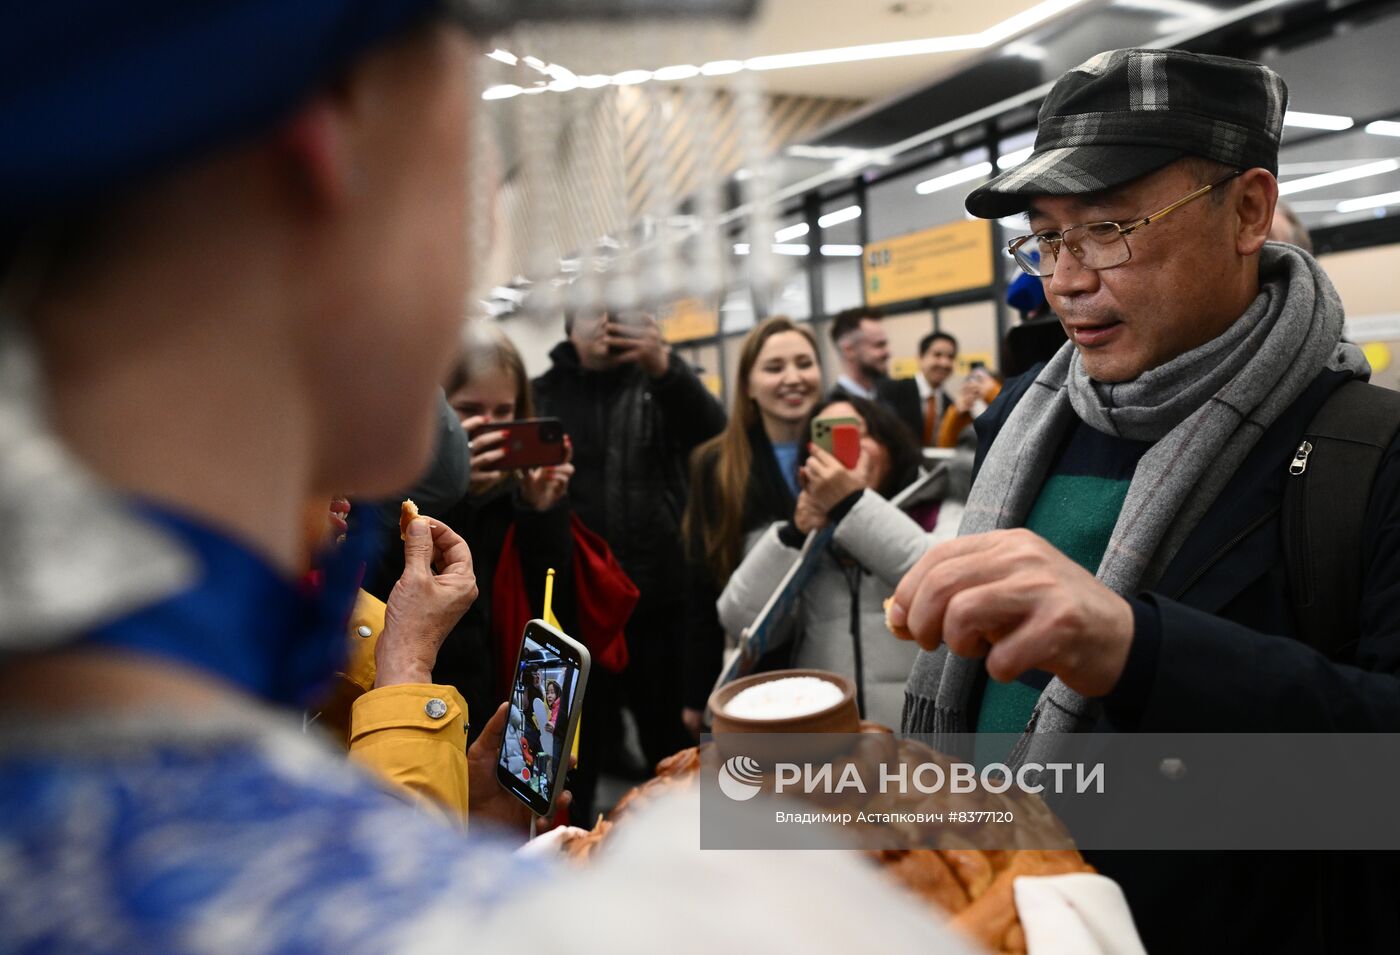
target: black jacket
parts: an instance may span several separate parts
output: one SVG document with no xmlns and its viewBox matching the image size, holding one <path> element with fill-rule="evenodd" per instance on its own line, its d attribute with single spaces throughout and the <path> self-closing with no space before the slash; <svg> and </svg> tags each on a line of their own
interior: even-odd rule
<svg viewBox="0 0 1400 955">
<path fill-rule="evenodd" d="M 921 397 L 917 381 L 913 378 L 883 380 L 877 389 L 881 401 L 894 412 L 909 430 L 917 445 L 923 445 L 926 405 Z M 944 411 L 952 405 L 952 400 L 945 390 L 941 389 L 937 393 L 939 397 L 939 407 Z M 936 421 L 933 431 L 934 439 L 938 434 L 938 424 Z"/>
<path fill-rule="evenodd" d="M 629 364 L 603 373 L 582 369 L 574 346 L 566 340 L 552 350 L 553 367 L 533 383 L 539 414 L 561 418 L 572 441 L 576 472 L 570 486 L 570 501 L 585 524 L 604 538 L 642 594 L 634 619 L 668 606 L 678 608 L 683 600 L 685 573 L 680 527 L 688 492 L 687 462 L 693 449 L 722 430 L 726 418 L 718 403 L 680 358 L 672 354 L 668 371 L 655 381 L 636 365 Z"/>
<path fill-rule="evenodd" d="M 1316 411 L 1346 377 L 1325 370 L 1265 432 L 1150 593 L 1139 595 L 1150 610 L 1137 614 L 1138 628 L 1121 683 L 1103 701 L 1102 731 L 1155 732 L 1400 732 L 1400 439 L 1384 455 L 1368 502 L 1364 541 L 1365 568 L 1359 634 L 1332 660 L 1300 641 L 1292 610 L 1279 518 L 1290 461 Z M 1121 883 L 1150 953 L 1217 951 L 1315 952 L 1390 949 L 1400 935 L 1400 853 L 1276 853 L 1110 852 L 1086 854 L 1092 863 Z M 1008 382 L 997 402 L 977 420 L 978 464 L 1039 368 Z"/>
<path fill-rule="evenodd" d="M 704 557 L 702 537 L 697 533 L 687 540 L 686 641 L 682 683 L 685 707 L 703 709 L 721 669 L 725 633 L 718 617 L 717 602 L 728 580 L 717 580 Z M 756 529 L 766 528 L 773 523 L 792 519 L 796 502 L 779 469 L 772 445 L 760 424 L 748 433 L 752 462 L 746 489 L 741 531 L 745 535 Z M 695 485 L 692 489 L 692 506 L 702 521 L 713 521 L 717 495 L 716 480 L 717 454 L 711 453 L 699 461 Z"/>
</svg>

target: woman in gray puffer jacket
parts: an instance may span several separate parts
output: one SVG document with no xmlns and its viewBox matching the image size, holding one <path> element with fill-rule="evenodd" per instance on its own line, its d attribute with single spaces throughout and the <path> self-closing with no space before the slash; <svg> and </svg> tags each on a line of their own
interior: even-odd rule
<svg viewBox="0 0 1400 955">
<path fill-rule="evenodd" d="M 881 407 L 858 398 L 837 400 L 814 412 L 819 418 L 854 417 L 862 422 L 861 456 L 854 470 L 848 470 L 823 450 L 813 449 L 802 468 L 803 485 L 793 521 L 773 524 L 761 536 L 732 575 L 718 602 L 719 619 L 728 633 L 735 636 L 752 623 L 799 556 L 807 534 L 831 525 L 835 532 L 820 565 L 803 590 L 795 611 L 796 626 L 780 628 L 784 632 L 796 630 L 791 666 L 835 671 L 856 680 L 863 706 L 862 717 L 893 727 L 899 727 L 905 684 L 918 649 L 915 644 L 897 639 L 885 626 L 883 605 L 902 577 L 933 543 L 955 536 L 972 461 L 960 459 L 922 483 L 917 450 L 901 423 Z M 900 496 L 893 492 L 906 486 L 911 493 Z"/>
</svg>

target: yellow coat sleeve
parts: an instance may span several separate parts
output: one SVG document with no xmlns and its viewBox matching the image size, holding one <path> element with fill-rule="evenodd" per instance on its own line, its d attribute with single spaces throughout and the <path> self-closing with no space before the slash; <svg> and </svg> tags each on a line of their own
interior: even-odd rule
<svg viewBox="0 0 1400 955">
<path fill-rule="evenodd" d="M 351 759 L 414 795 L 425 805 L 446 813 L 451 820 L 465 827 L 468 809 L 468 785 L 466 756 L 467 706 L 455 687 L 413 683 L 375 689 L 375 648 L 383 628 L 385 604 L 361 590 L 350 618 L 348 660 L 323 711 L 324 720 L 347 742 Z"/>
<path fill-rule="evenodd" d="M 403 684 L 370 690 L 355 701 L 351 709 L 349 743 L 351 759 L 446 811 L 453 821 L 465 826 L 468 812 L 468 775 L 466 755 L 467 706 L 454 687 L 431 684 Z"/>
</svg>

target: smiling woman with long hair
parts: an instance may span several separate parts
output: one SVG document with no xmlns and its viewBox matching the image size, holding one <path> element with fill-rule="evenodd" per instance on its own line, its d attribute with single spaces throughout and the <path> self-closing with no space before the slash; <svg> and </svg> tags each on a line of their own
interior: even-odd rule
<svg viewBox="0 0 1400 955">
<path fill-rule="evenodd" d="M 947 468 L 939 468 L 923 481 L 919 451 L 907 429 L 887 408 L 861 398 L 847 397 L 824 403 L 813 412 L 816 419 L 855 419 L 860 433 L 860 455 L 855 467 L 847 468 L 832 455 L 813 446 L 802 465 L 803 485 L 791 521 L 779 522 L 756 536 L 739 566 L 733 570 L 718 601 L 717 615 L 725 629 L 735 634 L 751 624 L 798 556 L 808 534 L 830 527 L 834 533 L 801 593 L 793 629 L 785 646 L 793 667 L 828 670 L 846 675 L 856 683 L 861 716 L 889 726 L 899 726 L 905 683 L 919 647 L 892 635 L 884 623 L 883 602 L 892 595 L 901 577 L 930 546 L 955 534 L 962 506 L 946 499 L 952 481 Z M 932 502 L 939 502 L 935 531 L 929 532 L 920 518 Z"/>
<path fill-rule="evenodd" d="M 683 526 L 688 558 L 687 633 L 683 696 L 686 724 L 695 733 L 711 687 L 719 673 L 724 637 L 716 612 L 716 599 L 745 552 L 748 535 L 776 521 L 791 519 L 798 492 L 797 475 L 799 452 L 805 440 L 810 413 L 820 398 L 821 372 L 815 341 L 809 329 L 786 317 L 775 316 L 758 324 L 743 342 L 731 411 L 725 431 L 697 449 L 692 458 L 692 491 Z"/>
</svg>

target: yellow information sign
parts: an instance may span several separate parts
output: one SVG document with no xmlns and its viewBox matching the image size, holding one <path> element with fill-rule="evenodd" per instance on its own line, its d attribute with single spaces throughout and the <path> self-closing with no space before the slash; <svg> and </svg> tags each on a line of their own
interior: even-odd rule
<svg viewBox="0 0 1400 955">
<path fill-rule="evenodd" d="M 913 357 L 893 358 L 890 364 L 890 377 L 897 380 L 911 378 L 920 371 L 919 359 Z"/>
<path fill-rule="evenodd" d="M 717 335 L 719 328 L 719 313 L 715 303 L 697 298 L 692 298 L 679 301 L 663 309 L 658 321 L 663 337 L 673 344 Z"/>
<path fill-rule="evenodd" d="M 985 287 L 993 282 L 992 222 L 981 220 L 959 222 L 921 231 L 866 245 L 863 256 L 866 305 L 876 306 Z"/>
</svg>

